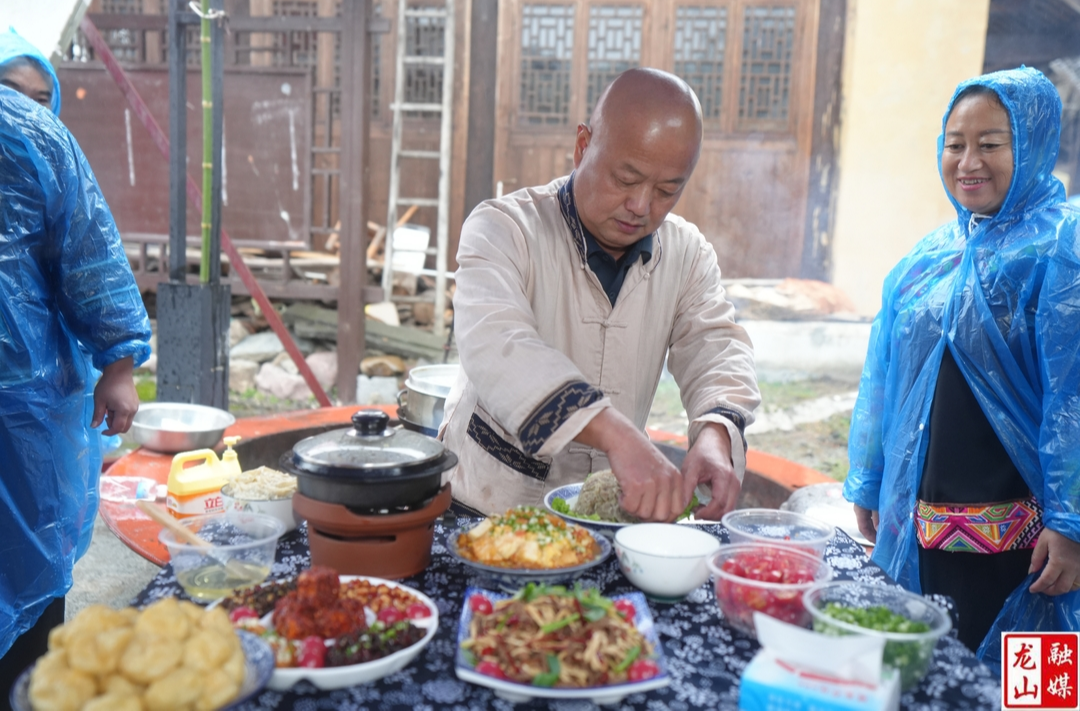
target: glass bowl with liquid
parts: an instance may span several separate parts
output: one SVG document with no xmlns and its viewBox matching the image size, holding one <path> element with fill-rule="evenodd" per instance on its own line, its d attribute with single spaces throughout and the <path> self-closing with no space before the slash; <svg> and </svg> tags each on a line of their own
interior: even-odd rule
<svg viewBox="0 0 1080 711">
<path fill-rule="evenodd" d="M 196 602 L 209 602 L 228 595 L 235 590 L 259 584 L 267 578 L 274 560 L 277 541 L 285 531 L 285 526 L 280 520 L 270 515 L 252 512 L 231 511 L 221 514 L 196 516 L 180 519 L 179 523 L 210 544 L 206 546 L 195 545 L 178 539 L 174 533 L 166 529 L 161 531 L 159 538 L 169 551 L 174 572 L 183 590 Z"/>
</svg>

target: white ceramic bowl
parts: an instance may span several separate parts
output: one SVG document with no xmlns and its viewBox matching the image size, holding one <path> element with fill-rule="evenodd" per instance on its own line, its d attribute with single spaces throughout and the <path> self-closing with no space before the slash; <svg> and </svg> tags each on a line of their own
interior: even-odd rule
<svg viewBox="0 0 1080 711">
<path fill-rule="evenodd" d="M 704 584 L 710 576 L 706 561 L 720 549 L 721 543 L 715 536 L 696 528 L 676 524 L 660 523 L 642 523 L 619 528 L 614 535 L 615 548 L 621 570 L 631 582 L 653 600 L 664 602 L 673 602 L 681 599 L 694 589 Z"/>
<path fill-rule="evenodd" d="M 771 509 L 756 508 L 731 511 L 722 517 L 722 523 L 728 531 L 731 544 L 750 543 L 771 543 L 799 548 L 822 559 L 827 542 L 835 535 L 835 526 L 796 512 Z"/>
<path fill-rule="evenodd" d="M 293 511 L 291 495 L 285 498 L 273 499 L 254 499 L 235 497 L 230 494 L 230 486 L 226 484 L 221 491 L 225 511 L 239 511 L 252 512 L 269 515 L 281 521 L 285 528 L 286 533 L 294 530 L 298 527 Z"/>
</svg>

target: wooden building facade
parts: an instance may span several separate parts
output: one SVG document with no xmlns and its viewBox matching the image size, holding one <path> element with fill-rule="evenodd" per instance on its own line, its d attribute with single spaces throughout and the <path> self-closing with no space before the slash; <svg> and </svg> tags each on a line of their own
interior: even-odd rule
<svg viewBox="0 0 1080 711">
<path fill-rule="evenodd" d="M 684 77 L 700 96 L 706 123 L 702 159 L 676 211 L 698 225 L 716 249 L 725 277 L 828 277 L 830 220 L 845 0 L 498 0 L 496 76 L 480 79 L 496 93 L 493 117 L 470 117 L 468 96 L 478 76 L 469 73 L 471 3 L 458 0 L 455 10 L 455 95 L 450 222 L 450 268 L 464 214 L 467 157 L 486 152 L 469 144 L 469 121 L 491 123 L 482 140 L 494 142 L 492 193 L 546 182 L 571 170 L 575 125 L 585 120 L 601 91 L 617 73 L 634 66 L 656 66 Z M 340 47 L 337 32 L 226 32 L 225 168 L 228 194 L 222 222 L 239 244 L 279 250 L 320 250 L 338 226 Z M 145 148 L 142 127 L 125 118 L 123 102 L 94 82 L 88 49 L 77 41 L 60 75 L 65 94 L 65 119 L 89 156 L 125 238 L 148 244 L 168 240 L 167 164 Z M 163 19 L 167 0 L 93 0 L 89 12 L 118 58 L 132 71 L 162 125 L 167 123 L 167 80 Z M 371 81 L 368 220 L 384 223 L 388 188 L 396 31 L 374 36 Z M 224 0 L 229 16 L 328 18 L 340 14 L 340 0 Z M 441 91 L 442 69 L 431 64 L 407 68 L 406 101 L 435 102 Z M 409 17 L 406 34 L 412 53 L 442 54 L 443 28 L 440 19 Z M 403 166 L 402 194 L 436 197 L 439 167 L 431 161 Z M 405 131 L 412 149 L 438 148 L 439 117 L 421 114 L 407 117 Z M 332 286 L 298 284 L 279 293 L 333 299 Z M 201 112 L 189 105 L 189 160 L 196 161 Z M 397 2 L 373 2 L 373 14 L 396 22 Z M 423 207 L 412 220 L 435 229 L 435 209 Z M 197 34 L 189 33 L 189 66 L 198 67 Z"/>
</svg>

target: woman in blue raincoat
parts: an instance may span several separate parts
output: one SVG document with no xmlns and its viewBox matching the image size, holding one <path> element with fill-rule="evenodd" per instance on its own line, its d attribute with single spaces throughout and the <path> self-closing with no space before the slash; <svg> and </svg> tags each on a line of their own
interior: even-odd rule
<svg viewBox="0 0 1080 711">
<path fill-rule="evenodd" d="M 59 85 L 51 66 L 39 52 L 13 32 L 0 33 L 0 463 L 0 682 L 7 682 L 40 653 L 49 626 L 63 621 L 63 598 L 70 586 L 73 564 L 88 548 L 97 509 L 97 486 L 101 463 L 100 436 L 93 428 L 105 420 L 107 434 L 126 431 L 138 406 L 131 370 L 149 357 L 150 324 L 113 220 L 83 153 L 55 114 L 60 108 Z M 95 367 L 103 372 L 94 387 Z"/>
<path fill-rule="evenodd" d="M 998 658 L 999 632 L 1011 629 L 1080 629 L 1080 427 L 1080 211 L 1066 203 L 1062 185 L 1052 174 L 1059 146 L 1061 103 L 1054 86 L 1037 70 L 1023 68 L 984 75 L 960 84 L 946 112 L 937 152 L 942 179 L 958 217 L 925 237 L 886 277 L 882 307 L 874 323 L 849 439 L 850 468 L 843 495 L 854 503 L 861 531 L 877 543 L 872 558 L 908 590 L 949 594 L 958 602 L 960 639 L 987 659 Z"/>
</svg>

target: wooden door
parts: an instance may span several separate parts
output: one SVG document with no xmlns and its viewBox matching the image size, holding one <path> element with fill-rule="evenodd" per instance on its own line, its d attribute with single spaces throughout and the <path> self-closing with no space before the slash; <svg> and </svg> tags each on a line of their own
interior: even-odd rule
<svg viewBox="0 0 1080 711">
<path fill-rule="evenodd" d="M 587 117 L 602 89 L 620 72 L 635 66 L 650 66 L 677 73 L 693 87 L 702 103 L 706 129 L 701 160 L 675 212 L 696 223 L 716 249 L 726 277 L 777 277 L 798 276 L 803 246 L 811 137 L 818 0 L 641 0 L 572 2 L 512 0 L 501 6 L 496 142 L 505 149 L 496 153 L 495 177 L 506 191 L 547 182 L 572 170 L 575 128 Z"/>
</svg>

